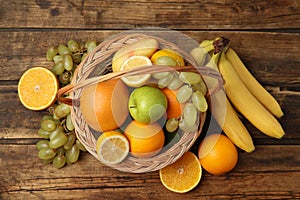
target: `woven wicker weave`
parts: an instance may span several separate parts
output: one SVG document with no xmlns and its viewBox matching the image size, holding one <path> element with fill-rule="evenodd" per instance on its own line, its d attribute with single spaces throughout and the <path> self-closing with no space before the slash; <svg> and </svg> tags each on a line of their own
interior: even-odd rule
<svg viewBox="0 0 300 200">
<path fill-rule="evenodd" d="M 77 137 L 91 154 L 97 159 L 96 144 L 97 139 L 100 134 L 91 129 L 84 120 L 79 108 L 79 99 L 83 88 L 92 84 L 111 79 L 131 75 L 150 73 L 174 70 L 181 71 L 193 71 L 199 73 L 203 76 L 209 76 L 217 79 L 222 86 L 222 80 L 218 73 L 209 68 L 196 66 L 197 64 L 190 55 L 173 43 L 167 41 L 159 37 L 152 36 L 145 34 L 120 34 L 103 42 L 94 49 L 77 68 L 74 74 L 71 84 L 63 88 L 58 91 L 58 97 L 60 101 L 72 105 L 72 118 L 75 128 Z M 137 68 L 133 70 L 111 73 L 111 63 L 112 57 L 116 51 L 125 45 L 138 41 L 140 39 L 146 37 L 154 38 L 160 42 L 160 48 L 169 48 L 175 50 L 180 53 L 187 62 L 189 66 L 183 67 L 172 67 L 154 66 L 150 68 Z M 206 112 L 200 114 L 198 131 L 190 133 L 182 133 L 179 141 L 170 147 L 164 149 L 158 154 L 150 158 L 137 158 L 130 155 L 122 162 L 118 164 L 109 166 L 115 169 L 122 171 L 134 173 L 140 173 L 158 170 L 178 160 L 194 143 L 200 134 L 206 118 Z M 69 98 L 64 98 L 63 95 L 70 92 Z M 215 88 L 214 91 L 210 91 L 208 95 L 219 89 Z"/>
</svg>

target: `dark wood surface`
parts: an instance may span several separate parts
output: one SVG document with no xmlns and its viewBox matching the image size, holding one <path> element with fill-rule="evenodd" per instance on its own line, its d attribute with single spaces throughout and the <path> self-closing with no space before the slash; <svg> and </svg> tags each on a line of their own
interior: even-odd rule
<svg viewBox="0 0 300 200">
<path fill-rule="evenodd" d="M 130 0 L 100 1 L 68 0 L 64 1 L 38 0 L 23 1 L 17 0 L 5 1 L 1 0 L 0 5 L 0 135 L 0 199 L 152 199 L 300 199 L 300 83 L 300 0 L 260 1 L 256 0 L 246 1 L 226 1 L 170 0 L 138 1 Z M 212 39 L 218 36 L 225 36 L 232 41 L 231 45 L 238 53 L 254 76 L 271 92 L 281 105 L 285 115 L 279 120 L 286 132 L 285 138 L 278 140 L 265 136 L 244 119 L 242 119 L 253 137 L 256 149 L 252 154 L 239 151 L 239 160 L 235 169 L 226 175 L 214 176 L 204 172 L 201 183 L 191 192 L 184 194 L 178 194 L 168 191 L 160 182 L 158 172 L 135 174 L 120 172 L 104 166 L 87 153 L 83 153 L 77 163 L 58 170 L 49 165 L 43 165 L 38 159 L 35 144 L 39 139 L 37 132 L 41 118 L 46 112 L 30 111 L 24 108 L 19 101 L 17 91 L 18 80 L 24 71 L 34 66 L 50 67 L 50 62 L 46 61 L 45 54 L 48 46 L 67 42 L 70 38 L 83 41 L 94 38 L 99 42 L 121 31 L 143 27 L 160 27 L 178 30 L 199 42 L 205 39 Z"/>
</svg>

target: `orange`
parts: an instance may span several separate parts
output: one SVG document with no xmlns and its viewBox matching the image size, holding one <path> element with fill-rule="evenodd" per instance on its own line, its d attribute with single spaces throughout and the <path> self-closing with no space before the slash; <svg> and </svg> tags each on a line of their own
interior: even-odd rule
<svg viewBox="0 0 300 200">
<path fill-rule="evenodd" d="M 165 95 L 167 97 L 168 105 L 166 112 L 167 114 L 167 119 L 174 118 L 179 118 L 181 116 L 182 112 L 182 107 L 180 103 L 179 103 L 177 99 L 176 94 L 177 91 L 172 90 L 168 88 L 165 88 L 161 90 Z"/>
<path fill-rule="evenodd" d="M 125 136 L 128 138 L 130 146 L 130 151 L 133 156 L 138 157 L 144 158 L 151 157 L 157 154 L 162 148 L 164 144 L 165 138 L 164 133 L 162 128 L 157 122 L 149 124 L 145 124 L 138 122 L 134 120 L 127 126 L 124 132 Z"/>
<path fill-rule="evenodd" d="M 206 136 L 200 145 L 198 151 L 198 156 L 201 164 L 204 169 L 208 172 L 214 175 L 220 175 L 230 171 L 234 168 L 237 163 L 238 159 L 238 154 L 237 150 L 235 146 L 227 136 L 220 134 L 212 134 L 207 136 Z"/>
<path fill-rule="evenodd" d="M 126 85 L 119 79 L 113 79 L 108 81 L 98 83 L 87 87 L 83 89 L 80 99 L 80 109 L 85 120 L 88 125 L 92 128 L 96 130 L 101 132 L 113 130 L 121 126 L 125 121 L 129 113 L 128 108 L 129 91 Z"/>
<path fill-rule="evenodd" d="M 46 68 L 42 67 L 35 67 L 26 71 L 21 77 L 18 84 L 18 93 L 21 103 L 27 108 L 31 110 L 42 110 L 47 108 L 54 103 L 56 99 L 56 95 L 59 85 L 58 81 L 55 75 L 51 71 Z"/>
<path fill-rule="evenodd" d="M 185 65 L 183 57 L 177 52 L 171 49 L 163 49 L 156 51 L 151 57 L 151 59 L 152 63 L 156 63 L 157 58 L 162 56 L 166 56 L 170 57 L 176 61 L 178 67 L 179 66 L 183 66 Z"/>
<path fill-rule="evenodd" d="M 129 152 L 129 144 L 127 139 L 123 134 L 116 131 L 109 131 L 102 134 L 101 134 L 97 140 L 96 149 L 99 160 L 103 163 L 108 165 L 117 164 L 123 161 L 127 156 Z"/>
<path fill-rule="evenodd" d="M 199 183 L 201 179 L 202 174 L 202 170 L 199 159 L 198 159 L 196 155 L 189 151 L 188 151 L 178 160 L 172 164 L 164 168 L 159 170 L 160 179 L 163 185 L 168 189 L 174 192 L 181 193 L 185 193 L 191 190 L 196 187 Z"/>
</svg>

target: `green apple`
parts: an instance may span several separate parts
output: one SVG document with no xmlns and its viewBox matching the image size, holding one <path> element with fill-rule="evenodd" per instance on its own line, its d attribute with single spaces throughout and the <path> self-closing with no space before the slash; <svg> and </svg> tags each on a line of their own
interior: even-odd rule
<svg viewBox="0 0 300 200">
<path fill-rule="evenodd" d="M 160 119 L 166 113 L 167 105 L 167 99 L 163 92 L 159 89 L 151 86 L 142 86 L 144 87 L 140 87 L 133 90 L 129 98 L 128 106 L 131 116 L 137 121 L 143 123 L 151 123 L 156 121 Z"/>
</svg>

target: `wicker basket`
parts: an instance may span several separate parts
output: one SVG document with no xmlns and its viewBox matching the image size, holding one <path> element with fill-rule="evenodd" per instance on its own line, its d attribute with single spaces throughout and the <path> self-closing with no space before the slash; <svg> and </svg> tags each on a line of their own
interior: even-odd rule
<svg viewBox="0 0 300 200">
<path fill-rule="evenodd" d="M 219 85 L 222 85 L 222 79 L 217 72 L 209 68 L 196 66 L 198 65 L 191 56 L 173 43 L 158 37 L 145 34 L 135 33 L 120 34 L 105 41 L 98 45 L 81 63 L 77 68 L 74 74 L 71 84 L 58 90 L 58 97 L 59 101 L 72 105 L 72 120 L 74 124 L 76 134 L 78 138 L 86 148 L 88 152 L 98 159 L 96 151 L 96 142 L 99 134 L 89 127 L 85 121 L 79 108 L 79 99 L 83 88 L 87 86 L 111 79 L 120 78 L 124 76 L 141 74 L 174 70 L 181 71 L 191 71 L 199 73 L 203 76 L 209 76 L 215 78 L 219 81 Z M 111 73 L 111 63 L 112 57 L 116 51 L 125 45 L 132 43 L 140 39 L 147 37 L 155 38 L 160 44 L 160 48 L 170 48 L 180 53 L 188 64 L 190 66 L 182 67 L 172 67 L 154 66 L 150 68 L 137 68 L 133 70 Z M 180 158 L 194 143 L 200 134 L 206 118 L 206 112 L 200 114 L 198 131 L 190 133 L 182 133 L 178 142 L 168 148 L 164 148 L 160 153 L 150 158 L 138 158 L 134 157 L 129 154 L 125 160 L 119 164 L 108 166 L 115 169 L 126 172 L 135 173 L 140 173 L 154 171 L 158 170 L 166 166 L 171 164 Z M 213 91 L 209 90 L 207 97 L 220 88 L 214 88 Z M 66 93 L 70 94 L 68 98 L 64 97 Z"/>
</svg>

